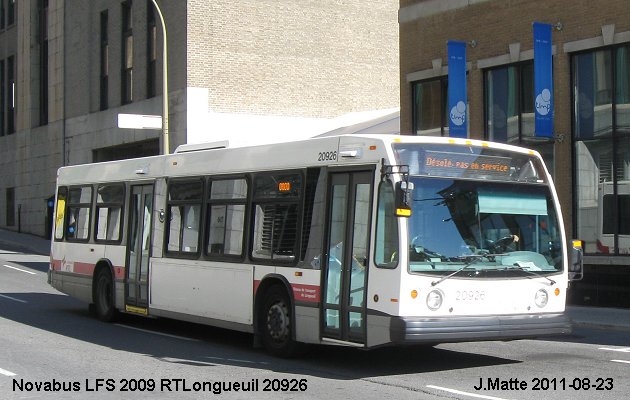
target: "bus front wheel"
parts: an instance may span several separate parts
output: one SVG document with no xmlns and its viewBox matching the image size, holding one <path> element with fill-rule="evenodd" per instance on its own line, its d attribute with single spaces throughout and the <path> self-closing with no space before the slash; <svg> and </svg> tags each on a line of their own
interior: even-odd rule
<svg viewBox="0 0 630 400">
<path fill-rule="evenodd" d="M 110 322 L 114 320 L 117 314 L 117 311 L 114 304 L 114 287 L 111 272 L 106 268 L 102 268 L 98 270 L 95 281 L 94 304 L 94 310 L 98 319 L 105 322 Z"/>
<path fill-rule="evenodd" d="M 293 338 L 291 305 L 285 289 L 278 285 L 270 287 L 264 297 L 261 319 L 262 341 L 266 350 L 273 355 L 280 357 L 289 357 L 297 355 L 301 347 Z"/>
</svg>

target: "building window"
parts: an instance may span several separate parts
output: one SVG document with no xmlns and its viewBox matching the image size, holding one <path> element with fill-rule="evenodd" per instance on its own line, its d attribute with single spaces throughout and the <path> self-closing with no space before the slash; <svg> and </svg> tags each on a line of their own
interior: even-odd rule
<svg viewBox="0 0 630 400">
<path fill-rule="evenodd" d="M 5 5 L 3 0 L 0 0 L 0 29 L 5 29 L 6 25 L 5 21 L 6 13 Z"/>
<path fill-rule="evenodd" d="M 40 55 L 39 76 L 40 80 L 39 95 L 39 115 L 40 125 L 44 125 L 48 123 L 48 34 L 47 30 L 48 24 L 48 0 L 39 0 L 38 3 L 39 29 L 38 39 L 40 48 Z"/>
<path fill-rule="evenodd" d="M 10 26 L 14 24 L 16 20 L 16 0 L 10 0 L 8 1 L 7 14 L 7 26 Z"/>
<path fill-rule="evenodd" d="M 534 99 L 533 62 L 512 65 L 486 70 L 484 74 L 485 82 L 485 122 L 488 140 L 505 143 L 520 144 L 524 139 L 534 137 L 534 111 L 533 107 Z"/>
<path fill-rule="evenodd" d="M 416 135 L 433 136 L 448 136 L 448 121 L 446 108 L 447 98 L 447 77 L 445 76 L 440 78 L 436 79 L 412 83 L 412 112 L 413 132 Z"/>
<path fill-rule="evenodd" d="M 121 88 L 121 100 L 122 104 L 127 104 L 133 101 L 133 51 L 134 43 L 132 27 L 133 16 L 132 13 L 132 2 L 129 0 L 122 3 L 122 65 Z"/>
<path fill-rule="evenodd" d="M 6 188 L 6 226 L 15 226 L 15 188 Z"/>
<path fill-rule="evenodd" d="M 16 96 L 16 90 L 15 67 L 15 56 L 10 56 L 6 62 L 7 86 L 6 100 L 7 132 L 9 134 L 15 133 L 16 127 L 15 128 Z"/>
<path fill-rule="evenodd" d="M 147 70 L 146 81 L 147 99 L 156 96 L 156 80 L 157 40 L 156 12 L 151 0 L 147 0 Z"/>
<path fill-rule="evenodd" d="M 101 12 L 100 17 L 100 110 L 104 110 L 108 108 L 108 92 L 109 70 L 108 68 L 109 64 L 109 54 L 108 31 L 108 11 L 106 10 Z"/>
<path fill-rule="evenodd" d="M 537 139 L 535 135 L 534 122 L 534 87 L 533 61 L 508 65 L 490 69 L 484 71 L 484 95 L 486 140 L 524 146 L 535 149 L 540 152 L 549 170 L 553 171 L 554 156 L 553 149 L 553 142 Z"/>
<path fill-rule="evenodd" d="M 572 55 L 573 119 L 574 131 L 573 140 L 576 164 L 576 201 L 574 205 L 576 218 L 577 236 L 585 241 L 585 252 L 592 254 L 630 255 L 630 149 L 627 144 L 630 143 L 630 45 L 624 45 Z"/>
<path fill-rule="evenodd" d="M 4 136 L 6 132 L 5 122 L 6 120 L 6 94 L 5 71 L 5 61 L 0 59 L 0 136 Z"/>
</svg>

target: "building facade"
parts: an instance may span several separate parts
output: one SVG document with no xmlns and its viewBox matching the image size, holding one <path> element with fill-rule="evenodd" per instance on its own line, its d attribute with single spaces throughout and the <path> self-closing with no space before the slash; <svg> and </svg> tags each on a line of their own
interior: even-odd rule
<svg viewBox="0 0 630 400">
<path fill-rule="evenodd" d="M 399 12 L 401 76 L 401 132 L 416 135 L 448 135 L 446 100 L 448 81 L 447 40 L 467 42 L 468 137 L 523 145 L 540 151 L 553 175 L 558 189 L 569 234 L 585 241 L 585 279 L 571 289 L 572 300 L 577 303 L 624 306 L 630 307 L 630 157 L 630 8 L 626 0 L 555 0 L 551 1 L 457 0 L 400 0 Z M 552 140 L 542 140 L 534 135 L 534 59 L 532 25 L 535 21 L 550 24 L 552 29 L 554 120 L 555 131 Z"/>
<path fill-rule="evenodd" d="M 179 144 L 230 139 L 236 141 L 281 140 L 312 135 L 335 128 L 338 116 L 391 108 L 399 106 L 397 1 L 331 0 L 300 2 L 285 0 L 196 0 L 176 1 L 156 0 L 165 20 L 168 49 L 167 63 L 170 152 Z M 160 19 L 152 0 L 0 0 L 0 223 L 0 227 L 48 237 L 52 214 L 47 202 L 54 193 L 56 170 L 61 166 L 157 154 L 161 152 L 161 129 L 119 129 L 118 114 L 162 115 L 163 32 Z"/>
</svg>

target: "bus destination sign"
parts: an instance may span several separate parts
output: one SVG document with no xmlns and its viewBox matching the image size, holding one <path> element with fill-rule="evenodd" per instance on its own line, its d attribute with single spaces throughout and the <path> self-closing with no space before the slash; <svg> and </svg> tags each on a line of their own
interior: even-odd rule
<svg viewBox="0 0 630 400">
<path fill-rule="evenodd" d="M 498 156 L 436 151 L 426 150 L 423 164 L 420 169 L 424 174 L 434 176 L 469 177 L 489 178 L 487 177 L 502 178 L 510 177 L 511 169 L 511 158 Z"/>
</svg>

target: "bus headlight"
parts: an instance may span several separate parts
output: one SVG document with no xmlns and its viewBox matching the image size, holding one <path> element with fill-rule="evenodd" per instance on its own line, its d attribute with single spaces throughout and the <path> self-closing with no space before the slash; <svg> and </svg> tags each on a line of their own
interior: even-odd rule
<svg viewBox="0 0 630 400">
<path fill-rule="evenodd" d="M 438 290 L 434 290 L 428 293 L 426 301 L 427 305 L 427 306 L 430 310 L 434 311 L 440 308 L 443 302 L 443 294 Z"/>
<path fill-rule="evenodd" d="M 545 289 L 541 289 L 536 292 L 535 297 L 535 304 L 540 308 L 542 308 L 546 306 L 548 302 L 548 294 L 546 290 Z"/>
</svg>

